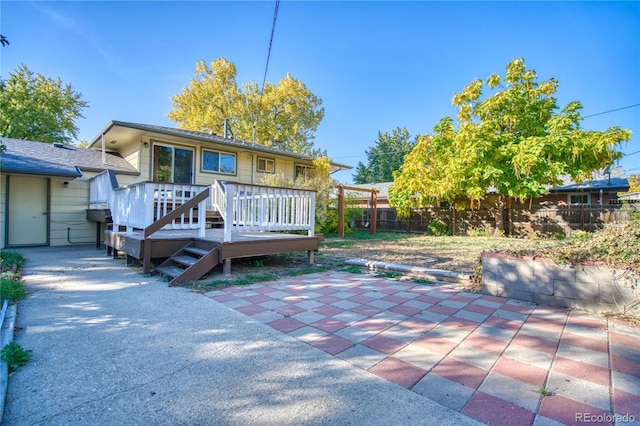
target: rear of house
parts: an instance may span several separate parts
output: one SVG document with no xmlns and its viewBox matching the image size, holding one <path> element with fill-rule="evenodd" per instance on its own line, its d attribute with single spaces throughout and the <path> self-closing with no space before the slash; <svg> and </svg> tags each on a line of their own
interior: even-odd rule
<svg viewBox="0 0 640 426">
<path fill-rule="evenodd" d="M 90 204 L 89 189 L 91 179 L 106 170 L 112 171 L 119 187 L 142 182 L 159 182 L 195 185 L 212 185 L 216 180 L 247 184 L 259 184 L 266 175 L 281 174 L 286 180 L 308 175 L 312 172 L 314 158 L 252 143 L 223 137 L 218 135 L 144 124 L 112 121 L 92 140 L 88 149 L 30 141 L 1 138 L 7 150 L 2 156 L 2 174 L 0 184 L 0 248 L 45 245 L 54 246 L 95 242 L 97 223 L 87 219 L 87 210 Z M 351 167 L 332 162 L 332 172 Z"/>
</svg>

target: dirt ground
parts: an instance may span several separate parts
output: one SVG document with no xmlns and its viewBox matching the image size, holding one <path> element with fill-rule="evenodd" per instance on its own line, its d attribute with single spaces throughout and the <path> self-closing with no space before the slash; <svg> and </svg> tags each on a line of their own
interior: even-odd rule
<svg viewBox="0 0 640 426">
<path fill-rule="evenodd" d="M 519 248 L 530 247 L 534 241 L 505 238 L 479 237 L 436 237 L 420 235 L 392 234 L 380 234 L 374 238 L 364 234 L 347 235 L 345 239 L 327 239 L 321 242 L 318 252 L 315 253 L 313 265 L 309 265 L 306 253 L 292 253 L 244 259 L 236 259 L 232 261 L 231 276 L 225 277 L 219 266 L 199 282 L 206 283 L 206 287 L 230 284 L 248 284 L 255 282 L 278 279 L 282 277 L 312 273 L 327 270 L 336 270 L 348 268 L 344 262 L 349 259 L 357 258 L 466 273 L 472 273 L 476 261 L 483 251 L 508 248 Z"/>
</svg>

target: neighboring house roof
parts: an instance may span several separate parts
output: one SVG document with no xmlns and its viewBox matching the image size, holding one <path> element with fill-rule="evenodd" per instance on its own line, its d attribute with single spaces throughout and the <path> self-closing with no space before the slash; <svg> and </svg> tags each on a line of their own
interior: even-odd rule
<svg viewBox="0 0 640 426">
<path fill-rule="evenodd" d="M 591 180 L 587 180 L 580 183 L 572 181 L 570 175 L 563 175 L 559 178 L 564 182 L 557 186 L 550 188 L 549 191 L 554 193 L 561 192 L 600 191 L 598 190 L 617 191 L 628 191 L 630 185 L 622 167 L 615 166 L 608 169 L 602 169 L 592 173 Z"/>
<path fill-rule="evenodd" d="M 620 194 L 618 197 L 619 200 L 623 201 L 640 200 L 640 192 L 628 192 L 630 193 Z"/>
<path fill-rule="evenodd" d="M 263 145 L 235 139 L 227 138 L 214 134 L 161 126 L 119 121 L 113 120 L 94 138 L 89 147 L 92 148 L 101 148 L 101 141 L 102 135 L 109 135 L 108 139 L 109 147 L 117 145 L 117 137 L 138 137 L 147 132 L 168 136 L 183 138 L 222 145 L 276 155 L 284 156 L 296 159 L 300 159 L 312 161 L 315 157 L 294 153 L 276 148 Z M 331 162 L 332 167 L 332 171 L 347 170 L 352 169 L 352 166 Z"/>
<path fill-rule="evenodd" d="M 40 142 L 7 138 L 1 137 L 0 141 L 5 145 L 6 149 L 0 156 L 1 172 L 8 173 L 31 174 L 74 178 L 82 176 L 82 171 L 101 171 L 109 169 L 119 173 L 136 175 L 140 173 L 124 159 L 112 154 L 105 154 L 105 164 L 102 163 L 102 152 L 83 148 L 77 148 L 56 143 L 52 144 Z"/>
<path fill-rule="evenodd" d="M 552 187 L 550 185 L 547 190 L 552 193 L 589 191 L 587 192 L 593 192 L 601 190 L 605 190 L 609 192 L 620 192 L 629 190 L 629 182 L 621 166 L 614 166 L 608 171 L 605 169 L 599 170 L 592 173 L 592 179 L 579 183 L 572 181 L 570 175 L 563 175 L 559 177 L 562 182 L 559 186 Z M 379 190 L 377 197 L 380 199 L 388 198 L 388 194 L 389 188 L 393 182 L 385 182 L 370 184 L 348 185 L 352 187 L 360 187 L 366 189 L 370 189 L 374 188 Z M 492 186 L 487 189 L 487 194 L 497 194 L 496 188 Z M 355 195 L 358 198 L 368 198 L 366 194 L 361 196 Z M 353 194 L 359 194 L 354 191 Z"/>
<path fill-rule="evenodd" d="M 378 189 L 377 198 L 380 199 L 388 199 L 389 188 L 394 182 L 380 182 L 382 183 L 364 184 L 350 184 L 349 187 L 353 187 L 360 188 L 368 190 L 373 189 Z M 360 198 L 370 198 L 370 195 L 367 193 L 349 190 L 346 190 L 347 195 L 351 197 Z"/>
</svg>

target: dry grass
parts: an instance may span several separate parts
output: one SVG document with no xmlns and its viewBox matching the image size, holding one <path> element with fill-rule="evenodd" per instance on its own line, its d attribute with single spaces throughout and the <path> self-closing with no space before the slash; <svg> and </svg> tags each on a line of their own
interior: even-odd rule
<svg viewBox="0 0 640 426">
<path fill-rule="evenodd" d="M 340 259 L 361 258 L 371 260 L 459 272 L 472 273 L 474 269 L 474 264 L 483 251 L 530 249 L 534 245 L 548 245 L 556 243 L 552 241 L 489 237 L 467 237 L 413 235 L 390 233 L 380 233 L 375 237 L 371 237 L 367 234 L 353 232 L 346 235 L 344 240 L 329 238 L 322 243 L 320 250 L 324 256 L 332 256 Z"/>
<path fill-rule="evenodd" d="M 219 266 L 207 276 L 197 282 L 183 284 L 197 291 L 207 291 L 216 287 L 234 285 L 245 285 L 255 282 L 276 280 L 283 277 L 307 274 L 329 270 L 341 270 L 353 272 L 354 267 L 348 268 L 344 262 L 348 259 L 357 258 L 466 273 L 473 273 L 476 261 L 483 251 L 508 249 L 519 250 L 530 247 L 534 244 L 552 244 L 548 242 L 506 238 L 486 237 L 439 237 L 398 233 L 380 233 L 374 237 L 365 232 L 353 232 L 347 234 L 345 239 L 328 238 L 322 242 L 316 255 L 314 265 L 309 265 L 306 253 L 293 253 L 236 260 L 232 261 L 232 276 L 224 277 Z"/>
</svg>

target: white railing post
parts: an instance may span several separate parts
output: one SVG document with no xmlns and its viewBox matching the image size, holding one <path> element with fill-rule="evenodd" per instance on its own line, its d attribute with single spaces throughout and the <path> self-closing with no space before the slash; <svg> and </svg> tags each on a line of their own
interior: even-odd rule
<svg viewBox="0 0 640 426">
<path fill-rule="evenodd" d="M 140 228 L 144 228 L 150 225 L 155 221 L 154 217 L 155 195 L 155 184 L 147 183 L 143 186 L 144 195 L 142 203 L 144 207 L 144 225 Z"/>
<path fill-rule="evenodd" d="M 206 216 L 207 200 L 205 199 L 198 204 L 198 217 L 199 233 L 199 237 L 204 238 L 206 233 Z"/>
<path fill-rule="evenodd" d="M 315 234 L 315 209 L 316 193 L 312 191 L 310 198 L 310 213 L 309 218 L 310 226 L 308 230 L 308 236 L 313 237 Z"/>
<path fill-rule="evenodd" d="M 103 208 L 105 207 L 111 209 L 114 207 L 113 201 L 114 191 L 118 187 L 117 180 L 114 173 L 108 169 L 89 179 L 89 208 Z"/>
<path fill-rule="evenodd" d="M 237 224 L 237 220 L 234 216 L 234 201 L 234 197 L 237 187 L 235 184 L 230 184 L 228 183 L 225 188 L 225 207 L 224 232 L 224 236 L 223 240 L 226 242 L 231 242 L 231 234 L 233 226 L 235 221 Z"/>
</svg>

